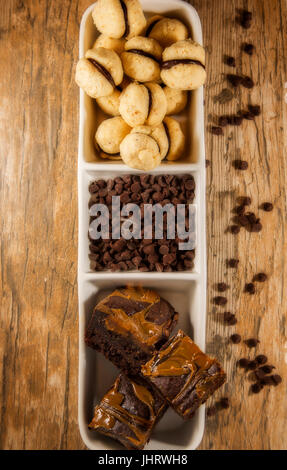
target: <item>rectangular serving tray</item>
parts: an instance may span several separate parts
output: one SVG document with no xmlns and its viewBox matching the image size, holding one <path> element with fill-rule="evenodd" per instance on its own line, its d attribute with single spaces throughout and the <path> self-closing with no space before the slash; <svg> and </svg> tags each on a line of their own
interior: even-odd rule
<svg viewBox="0 0 287 470">
<path fill-rule="evenodd" d="M 141 285 L 156 290 L 173 305 L 180 315 L 177 329 L 181 328 L 192 337 L 201 349 L 205 350 L 206 306 L 206 246 L 205 223 L 205 157 L 204 132 L 203 87 L 192 93 L 187 107 L 178 118 L 181 123 L 187 139 L 185 154 L 179 161 L 162 163 L 159 168 L 147 173 L 160 174 L 192 174 L 196 183 L 195 204 L 197 209 L 196 246 L 195 265 L 193 271 L 164 273 L 118 272 L 91 272 L 89 266 L 88 232 L 89 220 L 88 206 L 89 196 L 88 188 L 90 182 L 97 179 L 105 179 L 127 174 L 137 174 L 142 172 L 131 169 L 121 162 L 101 160 L 97 155 L 93 144 L 95 131 L 104 116 L 92 99 L 80 91 L 79 151 L 78 156 L 78 205 L 79 217 L 78 274 L 79 322 L 79 402 L 78 417 L 81 436 L 87 448 L 95 450 L 106 450 L 123 449 L 121 445 L 112 440 L 88 429 L 88 424 L 92 417 L 94 407 L 112 384 L 118 373 L 115 367 L 100 354 L 85 346 L 84 333 L 93 308 L 98 301 L 117 287 L 127 284 Z M 144 450 L 184 450 L 197 448 L 203 436 L 205 417 L 205 409 L 203 405 L 190 422 L 184 422 L 170 408 L 153 431 L 151 439 Z M 192 6 L 180 0 L 141 0 L 145 15 L 162 14 L 181 19 L 188 27 L 194 40 L 202 45 L 202 31 L 199 16 Z M 93 3 L 85 12 L 81 20 L 79 56 L 83 57 L 86 50 L 92 47 L 98 34 L 92 20 Z"/>
</svg>

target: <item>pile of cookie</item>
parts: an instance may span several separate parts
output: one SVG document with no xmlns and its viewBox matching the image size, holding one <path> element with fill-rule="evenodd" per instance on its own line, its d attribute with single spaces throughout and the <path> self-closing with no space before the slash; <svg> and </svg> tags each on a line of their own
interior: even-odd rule
<svg viewBox="0 0 287 470">
<path fill-rule="evenodd" d="M 185 25 L 178 19 L 156 15 L 146 20 L 140 4 L 139 0 L 97 0 L 92 14 L 94 22 L 100 34 L 93 46 L 78 63 L 76 69 L 76 82 L 88 95 L 96 100 L 98 106 L 108 115 L 113 117 L 105 119 L 99 126 L 95 135 L 95 144 L 100 158 L 112 160 L 121 160 L 131 168 L 149 171 L 159 166 L 162 160 L 175 161 L 182 156 L 185 145 L 185 136 L 178 121 L 170 116 L 181 112 L 187 104 L 188 91 L 197 89 L 204 84 L 206 78 L 205 63 L 205 52 L 203 47 L 189 38 L 190 33 Z"/>
</svg>

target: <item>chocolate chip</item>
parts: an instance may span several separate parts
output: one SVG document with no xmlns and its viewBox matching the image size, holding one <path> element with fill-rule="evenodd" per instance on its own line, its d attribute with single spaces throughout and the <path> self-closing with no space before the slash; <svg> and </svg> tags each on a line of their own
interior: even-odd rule
<svg viewBox="0 0 287 470">
<path fill-rule="evenodd" d="M 242 110 L 238 113 L 244 118 L 242 119 L 249 120 L 254 120 L 255 116 L 250 111 L 246 111 Z"/>
<path fill-rule="evenodd" d="M 236 207 L 235 207 L 234 211 L 239 215 L 243 215 L 245 211 L 245 205 L 241 205 Z"/>
<path fill-rule="evenodd" d="M 219 136 L 223 135 L 223 129 L 221 127 L 217 126 L 212 126 L 210 130 L 212 134 Z"/>
<path fill-rule="evenodd" d="M 218 283 L 217 285 L 217 289 L 219 292 L 223 292 L 227 290 L 230 287 L 227 284 L 222 282 L 223 283 Z"/>
<path fill-rule="evenodd" d="M 232 259 L 234 258 L 227 260 L 227 266 L 231 268 L 237 268 L 239 263 L 239 260 L 237 259 Z"/>
<path fill-rule="evenodd" d="M 235 169 L 240 170 L 247 170 L 248 168 L 248 162 L 247 162 L 243 160 L 237 159 L 238 160 L 234 160 L 233 165 Z"/>
<path fill-rule="evenodd" d="M 266 202 L 262 204 L 261 207 L 264 211 L 269 212 L 271 212 L 272 211 L 274 207 L 272 203 Z"/>
<path fill-rule="evenodd" d="M 256 223 L 251 225 L 250 230 L 252 232 L 260 232 L 262 229 L 263 228 L 261 223 L 259 222 Z"/>
<path fill-rule="evenodd" d="M 254 360 L 252 361 L 250 361 L 248 365 L 248 369 L 253 371 L 256 370 L 256 369 L 258 366 L 257 362 Z"/>
<path fill-rule="evenodd" d="M 260 371 L 261 370 L 266 374 L 270 374 L 275 367 L 271 365 L 262 365 L 264 366 L 260 367 Z"/>
<path fill-rule="evenodd" d="M 248 55 L 252 55 L 254 51 L 255 48 L 253 44 L 249 43 L 245 43 L 247 42 L 243 43 L 241 47 L 242 51 L 248 54 Z"/>
<path fill-rule="evenodd" d="M 227 304 L 227 299 L 226 297 L 218 296 L 216 297 L 214 297 L 214 304 L 221 306 L 223 306 Z"/>
<path fill-rule="evenodd" d="M 232 326 L 236 324 L 237 322 L 236 316 L 230 312 L 224 312 L 223 319 L 224 317 L 224 322 L 230 326 Z"/>
<path fill-rule="evenodd" d="M 205 162 L 205 166 L 207 169 L 210 165 L 210 160 L 206 159 Z"/>
<path fill-rule="evenodd" d="M 238 334 L 233 334 L 233 336 L 232 334 L 230 338 L 232 342 L 232 343 L 237 344 L 239 344 L 241 341 L 241 336 Z"/>
<path fill-rule="evenodd" d="M 250 361 L 246 358 L 242 358 L 238 361 L 238 365 L 242 368 L 246 368 L 244 369 L 248 368 Z"/>
<path fill-rule="evenodd" d="M 238 204 L 242 205 L 247 206 L 251 204 L 251 198 L 246 196 L 242 196 L 237 199 Z"/>
<path fill-rule="evenodd" d="M 229 115 L 228 118 L 228 124 L 232 125 L 239 126 L 241 125 L 243 121 L 243 117 L 241 115 L 235 114 L 237 115 Z"/>
<path fill-rule="evenodd" d="M 246 76 L 242 77 L 242 82 L 241 82 L 243 86 L 244 87 L 250 89 L 254 87 L 254 83 L 252 79 L 250 77 Z"/>
<path fill-rule="evenodd" d="M 223 397 L 219 400 L 221 401 L 219 402 L 222 409 L 228 409 L 230 406 L 230 402 L 228 397 Z"/>
<path fill-rule="evenodd" d="M 248 108 L 251 113 L 255 116 L 259 116 L 261 113 L 261 109 L 259 105 L 248 105 Z"/>
<path fill-rule="evenodd" d="M 263 385 L 257 382 L 257 383 L 251 385 L 251 389 L 252 393 L 257 394 L 262 390 L 263 386 Z"/>
<path fill-rule="evenodd" d="M 282 377 L 280 375 L 276 374 L 274 375 L 272 375 L 271 378 L 275 386 L 279 385 L 282 381 Z"/>
<path fill-rule="evenodd" d="M 246 292 L 252 295 L 255 294 L 255 287 L 253 283 L 247 283 L 245 286 L 245 292 Z"/>
<path fill-rule="evenodd" d="M 255 359 L 258 364 L 261 365 L 266 363 L 268 359 L 267 356 L 261 354 L 261 355 L 256 356 Z"/>
<path fill-rule="evenodd" d="M 240 226 L 236 225 L 232 225 L 230 228 L 230 232 L 233 234 L 238 234 L 240 231 Z"/>
<path fill-rule="evenodd" d="M 226 116 L 221 116 L 218 118 L 218 122 L 219 126 L 224 127 L 226 127 L 229 123 L 228 117 Z"/>
<path fill-rule="evenodd" d="M 254 338 L 249 338 L 251 339 L 247 339 L 245 342 L 246 344 L 249 348 L 253 348 L 257 346 L 260 341 L 259 340 Z"/>
<path fill-rule="evenodd" d="M 254 282 L 265 282 L 267 279 L 267 275 L 264 273 L 259 273 L 255 275 L 253 279 Z"/>
<path fill-rule="evenodd" d="M 264 374 L 263 372 L 263 376 L 260 380 L 260 382 L 263 386 L 268 385 L 270 386 L 274 384 L 273 379 L 272 381 L 272 376 L 264 375 Z M 258 373 L 261 371 L 255 371 Z M 262 375 L 261 373 L 260 375 Z"/>
<path fill-rule="evenodd" d="M 265 377 L 265 373 L 262 370 L 258 369 L 259 370 L 255 370 L 254 374 L 255 378 L 256 379 L 262 383 Z"/>
<path fill-rule="evenodd" d="M 238 75 L 232 74 L 227 74 L 227 79 L 232 86 L 234 87 L 238 87 L 242 82 L 242 77 Z"/>
<path fill-rule="evenodd" d="M 229 66 L 234 67 L 236 66 L 235 58 L 231 56 L 225 55 L 224 58 L 224 63 Z"/>
</svg>

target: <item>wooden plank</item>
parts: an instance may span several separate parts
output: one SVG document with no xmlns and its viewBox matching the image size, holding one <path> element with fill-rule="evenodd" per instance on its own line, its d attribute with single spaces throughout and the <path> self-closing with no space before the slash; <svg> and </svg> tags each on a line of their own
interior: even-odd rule
<svg viewBox="0 0 287 470">
<path fill-rule="evenodd" d="M 0 143 L 1 155 L 1 293 L 0 364 L 2 377 L 0 391 L 0 449 L 84 449 L 77 426 L 77 401 L 78 343 L 76 274 L 77 262 L 77 201 L 76 194 L 78 111 L 78 90 L 74 82 L 74 72 L 77 59 L 79 22 L 90 1 L 33 1 L 9 0 L 0 4 L 0 85 L 1 107 Z M 231 398 L 232 408 L 208 420 L 201 449 L 286 449 L 286 382 L 257 396 L 248 396 L 249 382 L 235 366 L 237 358 L 252 353 L 243 346 L 231 346 L 228 341 L 230 333 L 236 330 L 245 338 L 258 335 L 261 341 L 259 350 L 266 353 L 282 374 L 286 376 L 286 364 L 284 360 L 286 337 L 286 295 L 284 289 L 286 266 L 286 109 L 284 85 L 286 78 L 286 1 L 275 0 L 271 9 L 269 0 L 252 0 L 240 2 L 224 0 L 194 0 L 193 4 L 201 16 L 208 55 L 208 81 L 205 92 L 207 126 L 213 115 L 234 112 L 250 101 L 263 105 L 263 114 L 254 123 L 246 122 L 238 129 L 227 128 L 224 138 L 206 134 L 207 156 L 212 162 L 208 172 L 207 194 L 209 271 L 208 350 L 222 360 L 227 370 L 229 381 L 224 390 Z M 252 196 L 252 206 L 257 214 L 259 203 L 273 201 L 276 209 L 271 213 L 260 213 L 264 229 L 259 235 L 242 232 L 237 237 L 225 233 L 236 197 L 245 194 Z M 228 71 L 221 61 L 224 53 L 235 55 L 239 65 L 237 70 L 252 76 L 258 85 L 250 92 L 241 89 L 230 103 L 221 106 L 213 100 L 226 85 L 223 74 Z M 228 309 L 237 314 L 239 322 L 236 328 L 225 327 L 218 319 L 218 309 L 213 306 L 214 284 L 223 280 L 230 284 Z M 258 271 L 267 271 L 270 278 L 268 283 L 259 286 L 256 295 L 251 297 L 243 293 L 244 284 Z M 251 30 L 245 31 L 234 24 L 235 9 L 244 5 L 255 13 Z M 257 47 L 253 58 L 240 56 L 240 44 L 247 39 Z M 233 169 L 232 162 L 239 154 L 250 163 L 248 171 L 240 173 Z M 233 256 L 241 259 L 238 271 L 226 270 L 225 259 Z"/>
</svg>

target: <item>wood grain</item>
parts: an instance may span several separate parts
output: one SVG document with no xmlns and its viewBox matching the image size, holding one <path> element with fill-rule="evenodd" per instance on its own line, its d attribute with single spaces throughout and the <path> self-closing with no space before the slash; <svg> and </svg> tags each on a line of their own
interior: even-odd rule
<svg viewBox="0 0 287 470">
<path fill-rule="evenodd" d="M 1 305 L 0 356 L 1 378 L 0 405 L 1 412 L 0 449 L 84 449 L 77 426 L 77 396 L 78 342 L 76 273 L 77 263 L 77 183 L 78 90 L 74 82 L 74 71 L 78 53 L 78 36 L 80 19 L 91 0 L 34 1 L 8 0 L 0 3 L 0 82 L 1 112 L 0 142 L 1 154 Z M 286 430 L 287 420 L 286 394 L 286 304 L 286 172 L 287 122 L 284 84 L 287 80 L 287 28 L 286 24 L 287 6 L 284 0 L 273 0 L 271 9 L 269 0 L 193 0 L 201 18 L 208 55 L 208 81 L 205 91 L 206 127 L 216 115 L 235 112 L 250 102 L 262 105 L 263 113 L 255 122 L 246 122 L 239 128 L 226 128 L 223 138 L 206 133 L 207 157 L 210 161 L 207 192 L 209 302 L 207 338 L 209 351 L 223 361 L 228 374 L 228 383 L 218 396 L 228 394 L 232 404 L 230 409 L 208 419 L 201 449 L 285 449 L 287 444 Z M 255 355 L 243 345 L 231 346 L 227 338 L 234 330 L 244 337 L 259 336 L 261 342 L 256 351 L 266 353 L 285 379 L 279 387 L 265 390 L 258 396 L 248 394 L 250 382 L 236 366 L 238 357 Z M 253 209 L 263 220 L 263 230 L 259 235 L 243 231 L 237 236 L 226 233 L 237 196 L 251 195 Z M 251 92 L 241 88 L 228 104 L 215 103 L 215 97 L 227 86 L 223 75 L 229 71 L 221 60 L 224 53 L 235 55 L 238 65 L 236 70 L 253 77 L 257 85 Z M 228 309 L 238 315 L 237 327 L 225 327 L 219 319 L 220 308 L 215 308 L 211 302 L 215 294 L 214 284 L 220 281 L 229 283 Z M 268 282 L 257 287 L 256 295 L 250 296 L 243 292 L 244 285 L 257 271 L 266 271 L 269 277 Z M 252 27 L 247 32 L 235 24 L 236 8 L 247 7 L 255 13 Z M 249 162 L 248 172 L 237 172 L 232 166 L 232 161 L 240 156 Z M 247 40 L 257 46 L 253 58 L 240 53 L 241 43 Z M 226 269 L 225 259 L 238 256 L 240 263 L 238 271 Z M 265 201 L 272 201 L 276 207 L 272 213 L 259 212 L 258 206 Z"/>
</svg>

